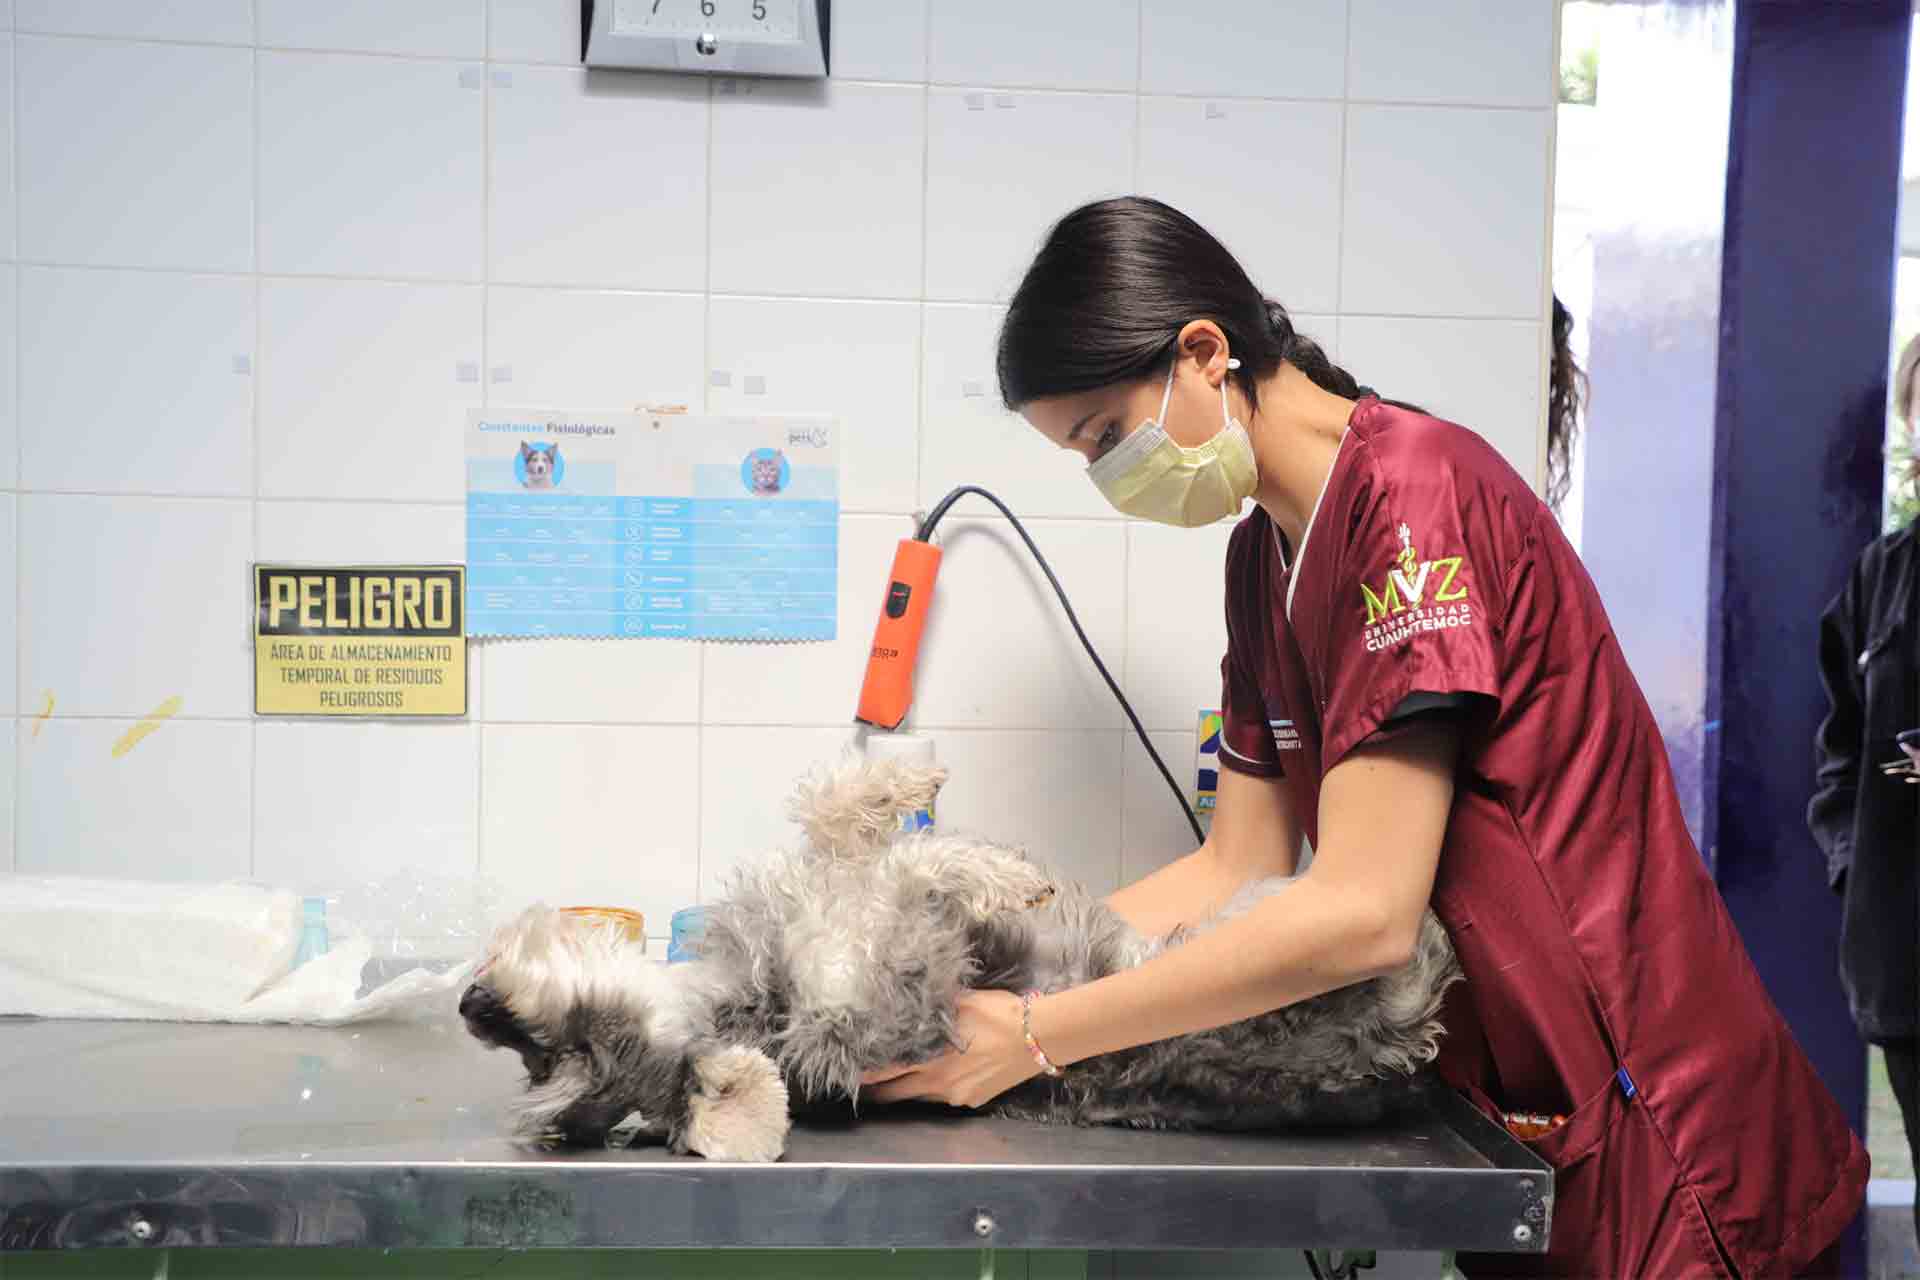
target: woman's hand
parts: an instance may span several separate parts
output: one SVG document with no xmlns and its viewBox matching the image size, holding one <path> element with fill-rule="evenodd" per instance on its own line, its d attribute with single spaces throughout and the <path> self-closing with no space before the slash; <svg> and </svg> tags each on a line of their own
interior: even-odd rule
<svg viewBox="0 0 1920 1280">
<path fill-rule="evenodd" d="M 971 991 L 962 993 L 957 1001 L 956 1038 L 959 1048 L 921 1064 L 878 1069 L 864 1075 L 861 1098 L 883 1103 L 922 1099 L 975 1109 L 1039 1073 L 1039 1067 L 1025 1047 L 1021 998 L 1005 991 Z"/>
</svg>

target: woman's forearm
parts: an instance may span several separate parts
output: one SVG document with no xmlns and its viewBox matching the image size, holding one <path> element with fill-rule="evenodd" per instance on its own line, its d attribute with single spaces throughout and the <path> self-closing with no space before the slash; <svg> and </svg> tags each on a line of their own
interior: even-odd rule
<svg viewBox="0 0 1920 1280">
<path fill-rule="evenodd" d="M 1216 855 L 1211 845 L 1205 845 L 1113 893 L 1106 900 L 1107 905 L 1139 932 L 1152 937 L 1163 936 L 1182 924 L 1194 924 L 1217 911 L 1240 885 Z"/>
<path fill-rule="evenodd" d="M 1220 772 L 1213 823 L 1201 847 L 1110 896 L 1106 903 L 1135 929 L 1150 936 L 1162 936 L 1181 925 L 1196 925 L 1222 908 L 1237 890 L 1253 880 L 1293 874 L 1302 836 L 1281 778 L 1259 778 L 1227 770 Z"/>
<path fill-rule="evenodd" d="M 1414 940 L 1386 914 L 1351 891 L 1319 883 L 1310 875 L 1246 913 L 1158 956 L 1146 964 L 1037 1001 L 1031 1012 L 1033 1035 L 1053 1062 L 1063 1064 L 1241 1020 L 1390 971 L 1406 961 Z"/>
</svg>

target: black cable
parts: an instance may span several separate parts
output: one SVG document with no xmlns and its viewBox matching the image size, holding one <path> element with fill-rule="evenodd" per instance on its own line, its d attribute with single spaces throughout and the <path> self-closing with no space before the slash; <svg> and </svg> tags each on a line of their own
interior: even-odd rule
<svg viewBox="0 0 1920 1280">
<path fill-rule="evenodd" d="M 1307 1248 L 1302 1250 L 1312 1280 L 1328 1280 L 1320 1268 L 1312 1250 Z"/>
<path fill-rule="evenodd" d="M 935 506 L 920 526 L 917 540 L 929 542 L 934 528 L 958 498 L 969 493 L 990 501 L 1005 516 L 1022 539 L 1052 587 L 1073 629 L 1094 665 L 1121 706 L 1138 738 L 1176 798 L 1197 842 L 1205 843 L 1205 835 L 1183 791 L 1152 744 L 1138 717 L 1092 644 L 1051 567 L 1021 522 L 997 496 L 979 486 L 963 485 L 952 490 Z"/>
</svg>

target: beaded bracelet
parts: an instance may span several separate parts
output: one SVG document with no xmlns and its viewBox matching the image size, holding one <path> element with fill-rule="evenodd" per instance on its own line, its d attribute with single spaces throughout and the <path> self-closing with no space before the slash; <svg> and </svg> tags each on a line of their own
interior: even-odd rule
<svg viewBox="0 0 1920 1280">
<path fill-rule="evenodd" d="M 1062 1075 L 1061 1069 L 1053 1064 L 1038 1043 L 1031 1029 L 1031 1011 L 1033 1003 L 1041 994 L 1036 991 L 1028 991 L 1022 997 L 1022 1033 L 1026 1047 L 1043 1072 L 1050 1077 L 1058 1077 Z"/>
</svg>

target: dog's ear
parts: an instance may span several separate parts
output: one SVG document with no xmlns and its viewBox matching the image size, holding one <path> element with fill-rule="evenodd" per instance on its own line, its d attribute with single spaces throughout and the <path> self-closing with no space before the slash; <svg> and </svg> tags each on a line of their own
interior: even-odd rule
<svg viewBox="0 0 1920 1280">
<path fill-rule="evenodd" d="M 520 453 L 523 458 L 531 456 L 534 451 L 527 442 L 522 441 L 520 445 Z"/>
<path fill-rule="evenodd" d="M 615 1127 L 636 1108 L 627 1104 L 597 1064 L 591 1050 L 572 1050 L 553 1056 L 546 1079 L 531 1086 L 515 1108 L 516 1129 L 522 1137 L 542 1144 L 553 1143 L 583 1147 L 606 1146 Z"/>
<path fill-rule="evenodd" d="M 543 1083 L 551 1072 L 552 1052 L 539 1042 L 515 1016 L 505 1000 L 486 982 L 475 982 L 468 987 L 461 997 L 458 1009 L 470 1033 L 484 1044 L 511 1049 L 519 1054 L 531 1082 L 536 1085 Z"/>
<path fill-rule="evenodd" d="M 622 1145 L 644 1137 L 664 1139 L 685 1128 L 690 1066 L 684 1054 L 652 1044 L 644 1020 L 622 1011 L 576 1007 L 568 1016 L 560 1041 L 552 1052 L 546 1079 L 536 1080 L 516 1106 L 516 1128 L 523 1137 L 540 1142 L 559 1142 L 574 1146 L 606 1146 L 617 1129 Z"/>
<path fill-rule="evenodd" d="M 675 1150 L 695 1152 L 710 1159 L 769 1163 L 781 1157 L 790 1125 L 788 1092 L 775 1062 L 762 1051 L 744 1046 L 704 1046 L 691 1055 L 685 1126 L 674 1137 Z"/>
</svg>

